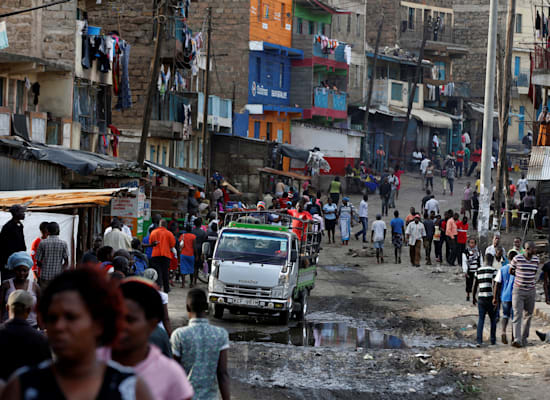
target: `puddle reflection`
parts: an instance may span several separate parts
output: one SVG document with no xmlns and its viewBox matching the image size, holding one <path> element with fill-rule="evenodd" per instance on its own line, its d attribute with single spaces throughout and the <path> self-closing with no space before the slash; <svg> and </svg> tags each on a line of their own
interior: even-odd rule
<svg viewBox="0 0 550 400">
<path fill-rule="evenodd" d="M 360 328 L 352 327 L 347 324 L 342 322 L 332 323 L 311 323 L 299 324 L 282 331 L 271 333 L 262 332 L 255 330 L 246 330 L 229 334 L 231 341 L 239 341 L 288 344 L 297 346 L 318 347 L 357 348 L 400 349 L 408 347 L 402 338 L 376 331 L 370 330 L 366 328 Z"/>
</svg>

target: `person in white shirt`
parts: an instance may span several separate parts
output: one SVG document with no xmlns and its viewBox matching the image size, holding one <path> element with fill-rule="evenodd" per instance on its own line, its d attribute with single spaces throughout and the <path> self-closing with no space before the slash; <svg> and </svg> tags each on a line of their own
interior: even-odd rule
<svg viewBox="0 0 550 400">
<path fill-rule="evenodd" d="M 358 240 L 360 234 L 363 236 L 363 243 L 367 243 L 368 225 L 368 195 L 364 194 L 363 198 L 360 203 L 359 208 L 359 216 L 362 226 L 362 230 L 356 233 L 355 236 L 356 240 Z"/>
<path fill-rule="evenodd" d="M 491 169 L 494 169 L 496 165 L 496 163 L 497 161 L 495 156 L 493 154 L 491 157 Z"/>
<path fill-rule="evenodd" d="M 490 254 L 494 257 L 496 256 L 496 249 L 500 247 L 501 249 L 502 247 L 500 244 L 500 239 L 501 239 L 499 234 L 495 233 L 495 234 L 493 237 L 492 245 L 487 247 L 485 251 L 485 255 Z"/>
<path fill-rule="evenodd" d="M 383 254 L 384 242 L 386 235 L 387 228 L 385 222 L 380 219 L 382 218 L 381 214 L 376 214 L 376 221 L 372 224 L 371 239 L 374 245 L 376 252 L 377 263 L 384 262 Z"/>
<path fill-rule="evenodd" d="M 414 169 L 417 169 L 419 166 L 423 158 L 422 153 L 417 149 L 415 149 L 412 154 L 412 161 Z"/>
<path fill-rule="evenodd" d="M 523 199 L 526 195 L 528 191 L 528 181 L 525 177 L 525 174 L 522 174 L 520 179 L 517 182 L 517 189 L 520 195 L 520 201 L 523 201 Z"/>
<path fill-rule="evenodd" d="M 425 187 L 426 185 L 426 172 L 430 164 L 430 160 L 427 158 L 425 158 L 421 161 L 420 166 L 420 170 L 423 178 L 423 182 L 422 186 L 424 190 Z"/>
<path fill-rule="evenodd" d="M 471 139 L 468 131 L 463 134 L 463 148 L 464 148 L 470 144 L 471 144 Z"/>
<path fill-rule="evenodd" d="M 395 208 L 395 201 L 398 185 L 399 187 L 399 180 L 397 176 L 396 176 L 393 171 L 390 176 L 388 178 L 388 183 L 391 185 L 391 189 L 390 196 L 388 204 L 388 208 Z"/>
<path fill-rule="evenodd" d="M 432 140 L 433 146 L 436 150 L 438 149 L 440 145 L 440 141 L 437 134 L 434 134 Z"/>
<path fill-rule="evenodd" d="M 439 202 L 435 199 L 433 195 L 432 194 L 432 198 L 426 202 L 424 208 L 429 216 L 432 211 L 436 214 L 434 215 L 438 215 L 440 211 L 439 208 Z"/>
<path fill-rule="evenodd" d="M 116 217 L 115 218 L 114 216 L 113 221 L 115 220 L 119 221 L 121 227 L 121 231 L 131 238 L 133 237 L 131 229 L 120 220 Z M 104 236 L 111 232 L 112 229 L 112 225 L 109 225 L 111 226 L 107 227 L 104 233 Z"/>
<path fill-rule="evenodd" d="M 424 225 L 420 221 L 420 214 L 415 214 L 413 222 L 408 224 L 405 232 L 407 241 L 409 246 L 409 252 L 412 265 L 416 267 L 420 267 L 420 262 L 422 241 L 426 236 L 426 231 Z"/>
<path fill-rule="evenodd" d="M 131 237 L 126 234 L 122 232 L 121 227 L 122 223 L 118 219 L 114 219 L 111 224 L 111 230 L 104 235 L 104 240 L 103 242 L 104 246 L 111 246 L 115 251 L 120 249 L 124 249 L 130 251 L 132 250 L 131 243 Z"/>
</svg>

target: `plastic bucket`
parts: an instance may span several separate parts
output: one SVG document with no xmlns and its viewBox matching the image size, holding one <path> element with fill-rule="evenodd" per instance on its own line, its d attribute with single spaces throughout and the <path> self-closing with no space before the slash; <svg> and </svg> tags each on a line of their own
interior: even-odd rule
<svg viewBox="0 0 550 400">
<path fill-rule="evenodd" d="M 101 27 L 92 26 L 88 26 L 87 33 L 89 35 L 99 35 L 101 30 Z"/>
</svg>

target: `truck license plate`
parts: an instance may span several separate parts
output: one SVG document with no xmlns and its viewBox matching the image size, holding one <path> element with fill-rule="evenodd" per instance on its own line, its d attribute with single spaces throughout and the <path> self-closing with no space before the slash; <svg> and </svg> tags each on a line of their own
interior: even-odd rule
<svg viewBox="0 0 550 400">
<path fill-rule="evenodd" d="M 259 303 L 259 301 L 255 299 L 239 299 L 239 304 L 248 305 L 257 306 Z"/>
</svg>

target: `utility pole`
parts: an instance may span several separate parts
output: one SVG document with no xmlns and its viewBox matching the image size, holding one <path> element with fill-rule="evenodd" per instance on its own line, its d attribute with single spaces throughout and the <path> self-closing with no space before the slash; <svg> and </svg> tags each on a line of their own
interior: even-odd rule
<svg viewBox="0 0 550 400">
<path fill-rule="evenodd" d="M 501 68 L 501 84 L 499 96 L 502 100 L 499 109 L 499 126 L 500 130 L 497 174 L 495 200 L 494 208 L 498 223 L 500 223 L 501 198 L 503 193 L 503 186 L 506 191 L 506 199 L 508 198 L 509 186 L 506 179 L 507 159 L 506 155 L 507 149 L 508 123 L 509 119 L 511 82 L 511 68 L 515 21 L 516 0 L 508 0 L 506 36 L 506 42 L 504 62 Z M 500 229 L 499 225 L 496 229 Z"/>
<path fill-rule="evenodd" d="M 362 141 L 361 155 L 361 159 L 366 162 L 366 147 L 369 133 L 368 132 L 369 114 L 372 96 L 374 81 L 376 77 L 376 73 L 378 54 L 381 35 L 382 30 L 383 26 L 384 15 L 382 15 L 380 23 L 378 28 L 376 40 L 375 44 L 375 48 L 373 66 L 371 79 L 369 81 L 368 91 L 367 98 L 364 121 L 365 131 L 365 136 Z"/>
<path fill-rule="evenodd" d="M 410 119 L 411 111 L 413 106 L 417 83 L 420 81 L 420 74 L 422 70 L 422 62 L 424 55 L 424 51 L 426 43 L 428 36 L 428 28 L 430 27 L 427 22 L 423 27 L 423 32 L 422 41 L 419 53 L 416 69 L 415 78 L 409 93 L 408 105 L 405 123 L 404 124 L 402 134 L 402 138 L 400 152 L 400 157 L 404 165 L 405 156 L 406 138 Z"/>
<path fill-rule="evenodd" d="M 210 167 L 209 148 L 210 145 L 208 125 L 208 110 L 209 88 L 209 76 L 211 53 L 211 16 L 212 10 L 210 6 L 207 10 L 208 27 L 207 30 L 207 52 L 204 83 L 203 111 L 202 138 L 202 165 L 203 173 L 206 179 L 206 184 L 208 184 L 209 171 Z"/>
<path fill-rule="evenodd" d="M 162 10 L 162 14 L 160 14 L 161 7 L 160 4 L 157 10 L 157 28 L 153 58 L 152 58 L 150 66 L 149 77 L 150 78 L 147 90 L 142 125 L 142 131 L 138 156 L 138 162 L 140 166 L 143 166 L 145 160 L 147 140 L 149 133 L 153 99 L 157 89 L 157 83 L 160 67 L 160 56 L 164 39 L 164 30 L 168 14 L 168 0 L 164 0 Z"/>
<path fill-rule="evenodd" d="M 496 52 L 496 43 L 498 12 L 498 0 L 490 0 L 490 9 L 488 35 L 485 88 L 482 150 L 480 188 L 480 206 L 478 224 L 478 229 L 480 237 L 480 246 L 483 250 L 488 242 L 488 234 L 490 207 L 492 187 L 491 180 L 491 161 L 493 130 L 494 97 L 495 93 L 495 74 Z"/>
</svg>

